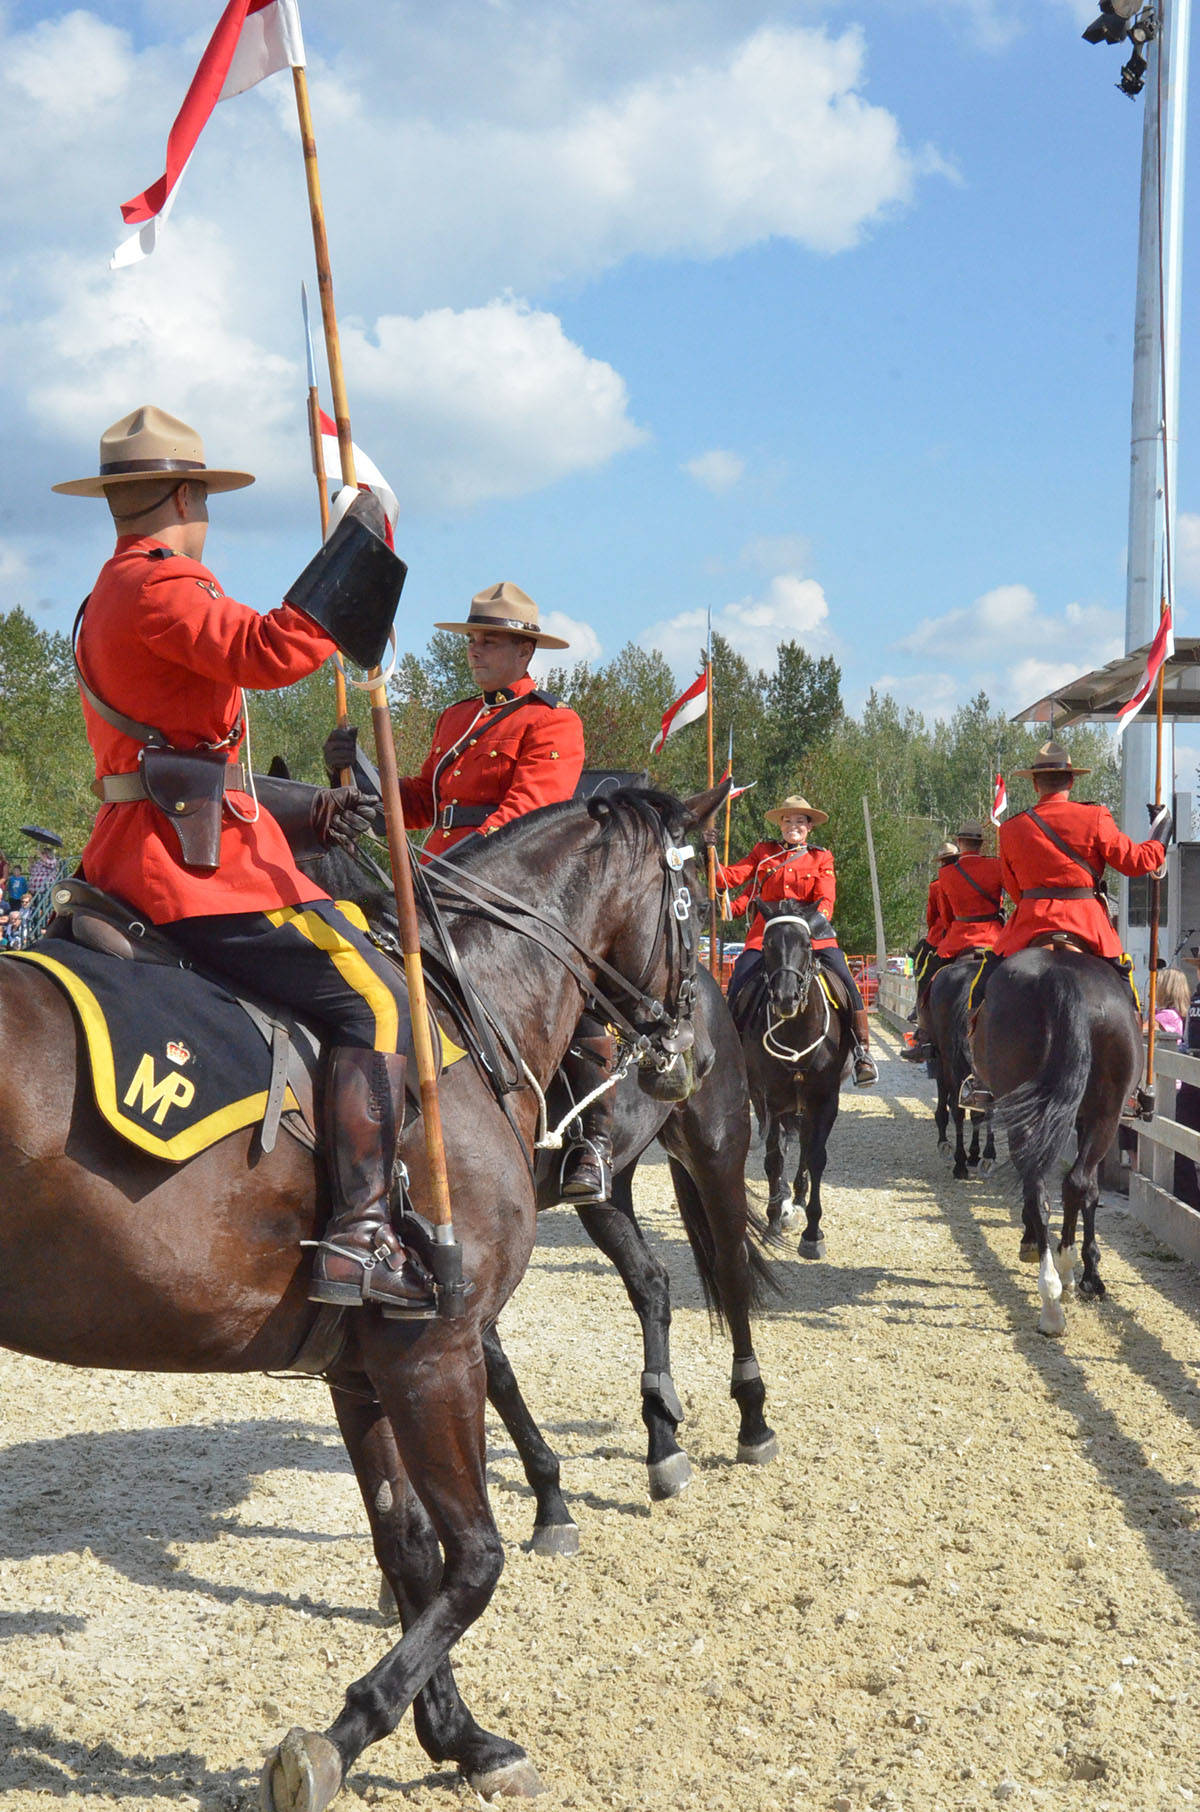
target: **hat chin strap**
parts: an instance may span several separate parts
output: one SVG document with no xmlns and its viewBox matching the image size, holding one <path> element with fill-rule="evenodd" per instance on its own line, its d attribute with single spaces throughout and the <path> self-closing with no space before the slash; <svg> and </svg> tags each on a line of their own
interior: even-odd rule
<svg viewBox="0 0 1200 1812">
<path fill-rule="evenodd" d="M 190 481 L 188 476 L 175 478 L 162 495 L 152 502 L 133 512 L 119 513 L 114 509 L 112 499 L 105 493 L 113 520 L 118 525 L 137 521 L 158 511 L 166 501 L 176 493 L 182 484 Z"/>
</svg>

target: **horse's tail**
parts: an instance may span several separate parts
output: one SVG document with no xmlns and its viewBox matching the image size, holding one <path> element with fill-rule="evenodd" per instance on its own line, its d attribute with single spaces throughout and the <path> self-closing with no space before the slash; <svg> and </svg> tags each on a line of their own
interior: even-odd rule
<svg viewBox="0 0 1200 1812">
<path fill-rule="evenodd" d="M 1024 1184 L 1039 1184 L 1071 1137 L 1091 1072 L 1092 1046 L 1089 1022 L 1075 977 L 1068 969 L 1051 966 L 1039 981 L 1039 1003 L 1052 1032 L 1037 1074 L 997 1100 L 994 1118 L 1008 1138 L 1012 1158 Z"/>
<path fill-rule="evenodd" d="M 725 1329 L 726 1321 L 718 1283 L 716 1246 L 699 1191 L 691 1176 L 678 1160 L 669 1156 L 669 1166 L 677 1202 L 696 1266 L 710 1322 L 718 1329 Z M 767 1222 L 747 1203 L 747 1237 L 745 1241 L 749 1306 L 751 1312 L 760 1311 L 771 1299 L 783 1295 L 783 1288 L 761 1248 L 768 1243 Z"/>
</svg>

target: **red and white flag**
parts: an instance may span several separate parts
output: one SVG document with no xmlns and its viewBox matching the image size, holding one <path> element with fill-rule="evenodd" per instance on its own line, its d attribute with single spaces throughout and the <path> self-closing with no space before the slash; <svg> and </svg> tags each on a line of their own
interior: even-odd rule
<svg viewBox="0 0 1200 1812">
<path fill-rule="evenodd" d="M 740 786 L 735 783 L 731 788 L 727 798 L 731 801 L 757 786 L 758 781 L 753 781 Z"/>
<path fill-rule="evenodd" d="M 994 796 L 990 818 L 991 822 L 995 827 L 999 825 L 1008 808 L 1008 803 L 1006 787 L 1003 775 L 998 773 L 996 777 Z"/>
<path fill-rule="evenodd" d="M 1116 732 L 1119 736 L 1140 710 L 1154 688 L 1159 672 L 1163 665 L 1174 653 L 1174 642 L 1172 612 L 1169 606 L 1163 610 L 1155 636 L 1149 650 L 1145 668 L 1137 689 L 1116 719 Z"/>
<path fill-rule="evenodd" d="M 387 538 L 389 546 L 394 546 L 393 532 L 398 520 L 400 507 L 396 495 L 373 461 L 356 444 L 352 442 L 358 490 L 372 492 L 381 502 L 387 521 Z M 335 493 L 342 480 L 341 465 L 336 423 L 321 409 L 319 415 L 324 476 Z"/>
<path fill-rule="evenodd" d="M 109 263 L 113 270 L 136 262 L 152 253 L 171 209 L 185 168 L 199 137 L 217 102 L 245 91 L 281 69 L 306 65 L 297 0 L 229 0 L 200 62 L 168 137 L 165 173 L 139 195 L 121 205 L 125 222 L 140 229 L 118 247 Z"/>
<path fill-rule="evenodd" d="M 688 688 L 671 704 L 663 715 L 661 731 L 652 743 L 650 751 L 652 755 L 660 752 L 670 736 L 704 715 L 707 707 L 708 670 L 706 666 Z"/>
</svg>

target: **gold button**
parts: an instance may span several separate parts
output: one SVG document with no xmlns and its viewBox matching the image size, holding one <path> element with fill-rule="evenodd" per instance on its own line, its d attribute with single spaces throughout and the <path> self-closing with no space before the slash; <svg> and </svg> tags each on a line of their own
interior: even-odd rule
<svg viewBox="0 0 1200 1812">
<path fill-rule="evenodd" d="M 491 758 L 497 758 L 499 751 L 494 749 L 489 752 Z"/>
<path fill-rule="evenodd" d="M 185 812 L 186 808 L 186 801 L 180 800 L 175 802 L 174 808 L 177 814 Z"/>
<path fill-rule="evenodd" d="M 471 738 L 468 745 L 470 747 L 474 747 L 479 739 L 475 738 Z"/>
<path fill-rule="evenodd" d="M 453 772 L 455 777 L 459 777 L 462 771 L 461 768 L 456 768 Z"/>
</svg>

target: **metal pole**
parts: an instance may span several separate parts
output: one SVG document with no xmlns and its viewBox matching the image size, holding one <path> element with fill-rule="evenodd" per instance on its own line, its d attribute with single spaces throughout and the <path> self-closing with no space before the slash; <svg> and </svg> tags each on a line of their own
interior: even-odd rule
<svg viewBox="0 0 1200 1812">
<path fill-rule="evenodd" d="M 1175 471 L 1178 437 L 1179 349 L 1182 225 L 1191 0 L 1160 0 L 1160 33 L 1149 49 L 1142 151 L 1137 288 L 1135 312 L 1125 651 L 1150 643 L 1157 627 L 1165 518 L 1170 512 L 1169 534 L 1174 541 Z M 1150 722 L 1134 721 L 1122 737 L 1122 824 L 1128 834 L 1141 838 L 1156 756 L 1156 734 Z M 1121 886 L 1121 937 L 1126 949 L 1131 947 L 1127 881 Z M 1172 791 L 1174 784 L 1173 734 L 1167 729 L 1164 757 Z M 1160 149 L 1162 192 L 1162 238 L 1159 234 Z"/>
<path fill-rule="evenodd" d="M 718 913 L 716 894 L 716 851 L 710 844 L 707 851 L 707 874 L 710 909 L 709 917 L 710 971 L 715 978 L 719 978 L 720 968 Z M 706 651 L 706 716 L 707 738 L 707 783 L 710 792 L 715 783 L 713 707 L 713 675 L 710 626 L 708 644 Z"/>
<path fill-rule="evenodd" d="M 409 847 L 403 817 L 391 716 L 380 668 L 369 673 L 372 719 L 412 1025 L 413 1047 L 419 1083 L 430 1192 L 429 1218 L 438 1245 L 456 1250 L 436 1076 L 436 1066 L 424 979 Z M 343 483 L 357 485 L 315 143 L 304 68 L 294 67 L 293 74 L 310 206 L 332 400 L 337 427 Z M 454 1264 L 449 1265 L 443 1281 L 454 1283 Z"/>
</svg>

